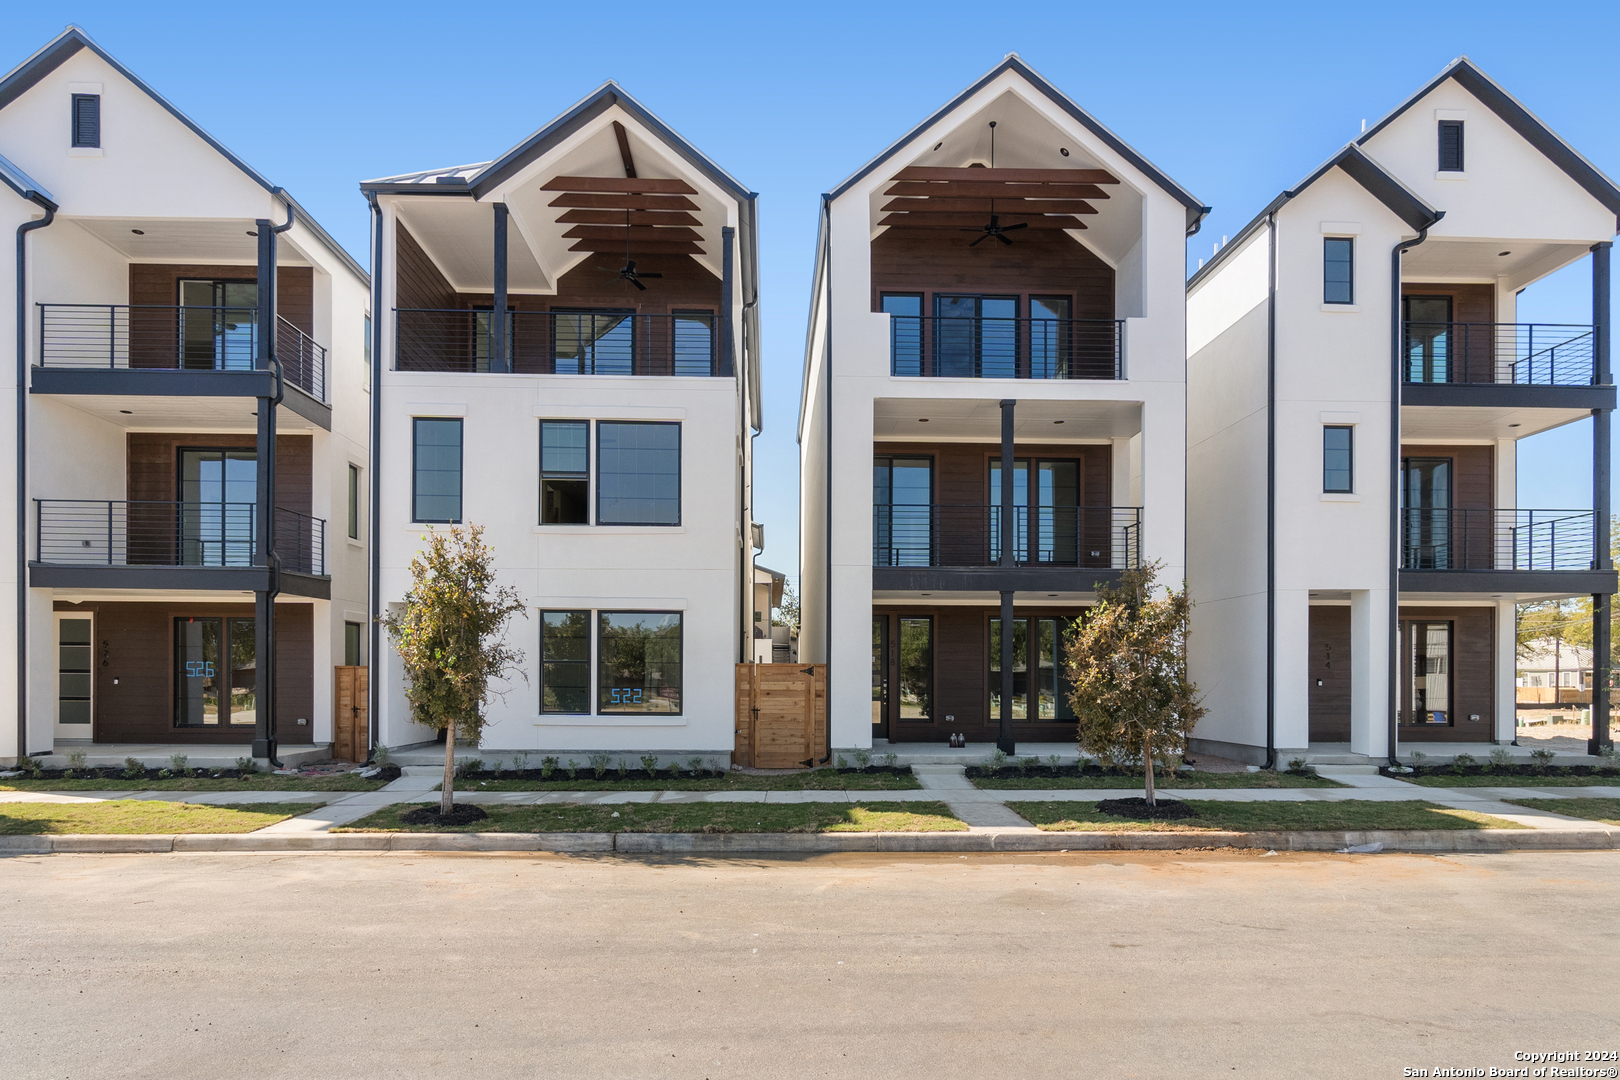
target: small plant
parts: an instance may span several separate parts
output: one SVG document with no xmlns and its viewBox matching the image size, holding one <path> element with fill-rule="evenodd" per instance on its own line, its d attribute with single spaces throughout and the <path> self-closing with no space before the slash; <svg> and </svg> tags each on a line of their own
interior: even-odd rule
<svg viewBox="0 0 1620 1080">
<path fill-rule="evenodd" d="M 122 775 L 127 779 L 144 779 L 146 774 L 146 767 L 139 759 L 132 757 L 125 757 L 125 768 Z"/>
<path fill-rule="evenodd" d="M 235 767 L 243 776 L 255 774 L 257 768 L 256 764 L 251 757 L 238 757 L 235 761 Z"/>
<path fill-rule="evenodd" d="M 564 767 L 570 780 L 578 780 L 579 763 L 570 757 Z"/>
<path fill-rule="evenodd" d="M 385 767 L 389 764 L 390 750 L 386 745 L 379 744 L 372 749 L 371 758 L 372 763 L 379 767 Z"/>
<path fill-rule="evenodd" d="M 1057 754 L 1052 754 L 1047 756 L 1048 767 L 1053 775 L 1058 775 L 1062 761 L 1061 756 Z"/>
<path fill-rule="evenodd" d="M 854 751 L 853 755 L 857 768 L 863 770 L 867 768 L 870 764 L 871 758 L 871 752 L 865 748 Z"/>
<path fill-rule="evenodd" d="M 682 766 L 678 759 L 672 758 L 668 766 L 669 775 L 672 780 L 679 780 L 682 776 Z"/>
<path fill-rule="evenodd" d="M 35 779 L 43 777 L 44 767 L 43 759 L 36 757 L 20 756 L 17 762 L 17 768 L 27 772 Z"/>
<path fill-rule="evenodd" d="M 706 768 L 706 764 L 703 758 L 695 756 L 688 759 L 686 763 L 688 769 L 695 778 L 702 776 Z"/>
<path fill-rule="evenodd" d="M 640 761 L 643 768 L 648 774 L 649 779 L 657 779 L 659 764 L 657 756 L 649 754 L 640 757 Z"/>
<path fill-rule="evenodd" d="M 707 763 L 709 770 L 717 777 L 723 776 L 724 770 L 718 760 L 710 759 Z"/>
<path fill-rule="evenodd" d="M 1453 759 L 1451 767 L 1452 772 L 1459 775 L 1464 774 L 1466 770 L 1477 765 L 1477 760 L 1474 756 L 1464 752 L 1456 754 Z"/>
<path fill-rule="evenodd" d="M 1549 749 L 1540 748 L 1535 750 L 1531 751 L 1530 755 L 1534 762 L 1537 769 L 1544 772 L 1551 764 L 1555 757 L 1555 752 Z"/>
<path fill-rule="evenodd" d="M 836 759 L 836 768 L 841 771 L 848 769 L 848 763 L 846 759 L 843 755 L 838 755 Z"/>
<path fill-rule="evenodd" d="M 554 756 L 546 756 L 542 758 L 540 769 L 542 780 L 550 780 L 559 764 L 558 758 Z"/>
<path fill-rule="evenodd" d="M 478 758 L 467 758 L 457 763 L 455 771 L 457 779 L 465 779 L 484 769 L 484 762 Z"/>
<path fill-rule="evenodd" d="M 1308 760 L 1302 757 L 1297 757 L 1289 760 L 1287 770 L 1290 774 L 1301 775 L 1307 775 L 1313 771 L 1310 766 Z"/>
<path fill-rule="evenodd" d="M 1493 749 L 1488 756 L 1488 767 L 1493 771 L 1504 769 L 1511 765 L 1511 753 L 1506 747 L 1498 746 Z"/>
<path fill-rule="evenodd" d="M 627 780 L 629 771 L 628 765 L 624 757 L 617 758 L 616 769 L 619 781 L 623 781 Z"/>
<path fill-rule="evenodd" d="M 1611 743 L 1600 750 L 1599 755 L 1602 759 L 1604 763 L 1604 768 L 1611 769 L 1616 767 L 1620 767 L 1620 749 Z"/>
<path fill-rule="evenodd" d="M 1008 755 L 998 747 L 987 757 L 984 767 L 993 773 L 999 774 L 1004 768 L 1008 759 Z"/>
<path fill-rule="evenodd" d="M 1421 751 L 1413 751 L 1410 756 L 1414 770 L 1423 768 L 1428 757 L 1427 754 Z"/>
<path fill-rule="evenodd" d="M 883 766 L 887 768 L 892 768 L 896 767 L 898 760 L 898 756 L 897 752 L 891 750 L 884 752 L 881 758 Z"/>
<path fill-rule="evenodd" d="M 1018 766 L 1020 775 L 1028 775 L 1030 771 L 1039 767 L 1041 763 L 1039 756 L 1027 756 L 1019 759 Z"/>
<path fill-rule="evenodd" d="M 609 768 L 611 760 L 609 755 L 604 753 L 590 755 L 589 763 L 595 777 L 599 781 L 605 778 Z"/>
<path fill-rule="evenodd" d="M 490 766 L 490 771 L 498 778 L 504 769 L 504 759 L 494 759 Z"/>
<path fill-rule="evenodd" d="M 75 769 L 81 769 L 85 767 L 87 758 L 86 752 L 82 750 L 72 750 L 67 755 L 67 760 L 70 768 Z"/>
<path fill-rule="evenodd" d="M 515 754 L 512 760 L 513 771 L 520 774 L 527 771 L 529 755 L 526 753 Z"/>
</svg>

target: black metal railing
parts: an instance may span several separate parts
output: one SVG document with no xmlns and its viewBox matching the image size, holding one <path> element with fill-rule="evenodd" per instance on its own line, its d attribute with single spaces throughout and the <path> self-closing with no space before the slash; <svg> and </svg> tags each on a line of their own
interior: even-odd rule
<svg viewBox="0 0 1620 1080">
<path fill-rule="evenodd" d="M 890 315 L 891 371 L 892 375 L 950 378 L 1122 379 L 1123 320 L 1028 319 Z"/>
<path fill-rule="evenodd" d="M 633 376 L 714 376 L 720 374 L 719 318 L 711 313 L 644 314 L 508 311 L 506 330 L 510 372 L 522 374 L 620 375 Z M 485 372 L 490 371 L 492 311 L 395 309 L 396 369 L 405 371 Z"/>
<path fill-rule="evenodd" d="M 880 567 L 934 566 L 985 567 L 1002 565 L 1000 506 L 983 505 L 910 505 L 874 504 L 873 566 Z M 1017 565 L 1114 569 L 1126 569 L 1141 566 L 1141 507 L 1015 507 L 1015 561 Z"/>
<path fill-rule="evenodd" d="M 259 565 L 257 535 L 258 505 L 250 502 L 206 502 L 63 500 L 36 500 L 36 549 L 38 562 L 55 565 L 132 567 L 137 566 L 246 567 Z M 277 553 L 283 570 L 324 576 L 324 519 L 277 507 L 273 518 Z"/>
<path fill-rule="evenodd" d="M 1402 570 L 1580 571 L 1594 568 L 1594 512 L 1589 510 L 1461 509 L 1406 508 L 1402 513 Z"/>
<path fill-rule="evenodd" d="M 256 365 L 258 346 L 257 308 L 248 307 L 40 304 L 40 366 L 54 368 L 99 368 L 149 370 L 251 371 Z M 326 349 L 281 316 L 276 317 L 276 351 L 286 381 L 325 402 Z"/>
<path fill-rule="evenodd" d="M 1482 384 L 1572 386 L 1591 385 L 1595 379 L 1593 326 L 1574 324 L 1517 324 L 1408 322 L 1403 325 L 1404 381 L 1413 384 Z"/>
</svg>

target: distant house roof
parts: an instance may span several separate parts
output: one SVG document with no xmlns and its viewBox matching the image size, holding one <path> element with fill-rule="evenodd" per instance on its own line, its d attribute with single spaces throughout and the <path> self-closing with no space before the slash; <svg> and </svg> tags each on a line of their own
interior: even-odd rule
<svg viewBox="0 0 1620 1080">
<path fill-rule="evenodd" d="M 1593 650 L 1554 639 L 1547 638 L 1534 640 L 1525 644 L 1516 663 L 1519 671 L 1541 671 L 1590 669 L 1593 665 Z"/>
<path fill-rule="evenodd" d="M 359 277 L 369 282 L 368 272 L 300 206 L 285 189 L 276 186 L 197 124 L 128 68 L 100 47 L 80 28 L 71 25 L 0 80 L 0 110 L 6 107 L 83 49 L 89 49 L 147 95 L 182 124 L 262 187 L 294 208 L 300 222 L 306 227 Z"/>
<path fill-rule="evenodd" d="M 55 207 L 55 201 L 45 189 L 34 181 L 16 165 L 0 155 L 0 181 L 24 198 L 34 200 L 41 199 Z"/>
<path fill-rule="evenodd" d="M 1444 212 L 1433 208 L 1369 156 L 1355 143 L 1350 142 L 1293 187 L 1282 192 L 1263 209 L 1188 280 L 1188 289 L 1192 288 L 1208 276 L 1227 259 L 1228 253 L 1238 251 L 1242 242 L 1263 225 L 1267 218 L 1334 168 L 1340 169 L 1381 202 L 1414 231 L 1420 231 L 1433 225 L 1444 216 Z"/>
<path fill-rule="evenodd" d="M 853 185 L 899 153 L 926 130 L 1005 72 L 1013 71 L 1179 202 L 1187 209 L 1187 230 L 1191 234 L 1211 209 L 1149 162 L 1125 142 L 1046 79 L 1023 62 L 1017 53 L 1009 53 L 1003 61 L 907 133 L 835 188 L 829 196 L 836 199 Z"/>
</svg>

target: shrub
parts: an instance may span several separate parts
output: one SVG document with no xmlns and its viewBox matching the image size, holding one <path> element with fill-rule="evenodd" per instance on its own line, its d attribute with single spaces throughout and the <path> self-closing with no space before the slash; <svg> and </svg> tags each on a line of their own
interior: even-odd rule
<svg viewBox="0 0 1620 1080">
<path fill-rule="evenodd" d="M 1423 768 L 1428 756 L 1427 754 L 1421 751 L 1413 751 L 1410 755 L 1414 769 Z"/>
<path fill-rule="evenodd" d="M 871 752 L 863 748 L 855 750 L 853 754 L 855 762 L 857 768 L 863 770 L 870 765 L 871 757 Z"/>
<path fill-rule="evenodd" d="M 1062 759 L 1060 755 L 1056 754 L 1052 754 L 1047 757 L 1048 767 L 1055 776 L 1061 767 Z"/>
<path fill-rule="evenodd" d="M 385 745 L 379 744 L 373 748 L 371 755 L 372 763 L 380 767 L 386 767 L 389 762 L 390 754 L 390 749 Z"/>
<path fill-rule="evenodd" d="M 605 778 L 611 762 L 610 754 L 602 753 L 590 755 L 589 763 L 595 777 L 599 781 Z"/>
<path fill-rule="evenodd" d="M 126 779 L 143 779 L 146 774 L 146 767 L 139 759 L 132 757 L 126 757 L 123 775 Z"/>
<path fill-rule="evenodd" d="M 514 772 L 521 773 L 527 770 L 529 754 L 525 753 L 515 754 L 512 760 L 512 765 Z"/>
<path fill-rule="evenodd" d="M 671 779 L 680 779 L 682 776 L 682 766 L 678 759 L 672 758 L 668 766 L 668 771 Z"/>
<path fill-rule="evenodd" d="M 1301 757 L 1297 757 L 1289 760 L 1287 771 L 1292 774 L 1301 775 L 1308 775 L 1314 772 L 1307 759 Z"/>
<path fill-rule="evenodd" d="M 688 759 L 687 763 L 687 767 L 694 777 L 698 777 L 702 775 L 705 769 L 705 761 L 700 757 L 695 756 Z"/>
<path fill-rule="evenodd" d="M 564 768 L 570 780 L 578 780 L 579 764 L 575 759 L 569 758 Z"/>
<path fill-rule="evenodd" d="M 714 759 L 710 759 L 707 763 L 709 770 L 717 777 L 723 776 L 725 771 L 718 760 Z"/>
<path fill-rule="evenodd" d="M 488 770 L 498 778 L 504 768 L 504 759 L 494 759 Z"/>
<path fill-rule="evenodd" d="M 542 758 L 540 769 L 542 779 L 547 780 L 551 779 L 559 764 L 558 758 L 554 756 L 546 756 Z"/>
<path fill-rule="evenodd" d="M 484 771 L 484 762 L 478 758 L 468 758 L 456 763 L 455 772 L 457 778 L 464 779 L 477 772 Z"/>
<path fill-rule="evenodd" d="M 183 777 L 187 775 L 187 769 L 188 755 L 181 753 L 177 753 L 170 756 L 169 760 L 171 768 L 177 775 Z"/>
<path fill-rule="evenodd" d="M 885 767 L 892 768 L 896 766 L 898 759 L 898 753 L 891 750 L 885 752 L 882 756 L 881 760 Z"/>
<path fill-rule="evenodd" d="M 1498 746 L 1493 749 L 1488 756 L 1489 769 L 1495 770 L 1505 768 L 1511 765 L 1511 753 L 1506 747 Z"/>
<path fill-rule="evenodd" d="M 998 747 L 986 759 L 984 767 L 993 773 L 999 774 L 1005 766 L 1009 756 Z"/>
<path fill-rule="evenodd" d="M 1533 760 L 1538 770 L 1546 770 L 1551 764 L 1556 755 L 1551 749 L 1540 748 L 1535 750 L 1531 751 L 1530 756 Z"/>
<path fill-rule="evenodd" d="M 85 767 L 87 758 L 86 752 L 82 750 L 72 750 L 67 755 L 67 760 L 70 767 L 74 769 L 80 769 Z"/>
<path fill-rule="evenodd" d="M 1041 760 L 1038 756 L 1026 756 L 1018 760 L 1018 768 L 1021 775 L 1026 775 L 1032 770 L 1040 766 Z"/>
<path fill-rule="evenodd" d="M 643 768 L 648 774 L 649 779 L 656 779 L 659 766 L 657 755 L 648 755 L 640 756 L 640 761 Z"/>
<path fill-rule="evenodd" d="M 257 765 L 253 758 L 249 757 L 238 757 L 235 761 L 235 766 L 238 771 L 245 775 L 249 775 L 254 774 L 257 770 Z"/>
<path fill-rule="evenodd" d="M 622 757 L 617 759 L 616 769 L 618 774 L 618 778 L 622 781 L 627 779 L 629 770 L 626 760 Z"/>
<path fill-rule="evenodd" d="M 1477 760 L 1474 756 L 1464 752 L 1456 754 L 1453 759 L 1452 766 L 1452 771 L 1457 774 L 1463 774 L 1466 769 L 1473 767 L 1477 764 Z"/>
</svg>

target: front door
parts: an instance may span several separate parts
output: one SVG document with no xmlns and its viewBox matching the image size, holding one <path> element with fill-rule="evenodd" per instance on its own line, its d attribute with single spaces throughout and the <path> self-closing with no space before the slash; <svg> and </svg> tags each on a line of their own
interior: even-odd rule
<svg viewBox="0 0 1620 1080">
<path fill-rule="evenodd" d="M 254 281 L 182 280 L 179 284 L 181 355 L 181 366 L 187 369 L 222 370 L 251 370 L 255 363 L 257 285 Z"/>
<path fill-rule="evenodd" d="M 181 566 L 251 566 L 256 541 L 257 477 L 256 451 L 244 449 L 181 449 L 179 453 L 179 530 L 181 545 Z"/>
<path fill-rule="evenodd" d="M 1404 543 L 1403 568 L 1418 570 L 1445 570 L 1453 568 L 1451 537 L 1452 458 L 1403 458 L 1402 499 L 1404 521 Z"/>
<path fill-rule="evenodd" d="M 1402 297 L 1407 369 L 1404 380 L 1413 383 L 1445 383 L 1454 381 L 1452 367 L 1452 300 L 1451 296 L 1409 295 Z"/>
<path fill-rule="evenodd" d="M 1038 459 L 1032 464 L 1026 459 L 1014 459 L 1014 509 L 1017 533 L 1015 541 L 1016 557 L 1020 563 L 1069 566 L 1098 564 L 1090 555 L 1094 550 L 1100 558 L 1107 550 L 1107 510 L 1087 514 L 1083 509 L 1082 473 L 1077 459 Z M 991 457 L 989 478 L 991 531 L 993 542 L 999 545 L 999 523 L 1001 500 L 1001 461 Z M 990 553 L 991 562 L 999 562 L 999 547 Z"/>
<path fill-rule="evenodd" d="M 983 378 L 1010 378 L 1018 376 L 1018 297 L 935 294 L 934 374 L 943 377 Z"/>
<path fill-rule="evenodd" d="M 1308 622 L 1309 651 L 1308 668 L 1308 736 L 1311 743 L 1327 742 L 1338 743 L 1351 741 L 1351 609 L 1347 606 L 1310 606 Z"/>
<path fill-rule="evenodd" d="M 61 612 L 56 615 L 58 669 L 54 737 L 58 740 L 91 740 L 93 736 L 93 620 L 90 614 Z"/>
<path fill-rule="evenodd" d="M 888 626 L 889 620 L 887 616 L 874 616 L 872 622 L 872 657 L 871 661 L 872 691 L 872 733 L 874 739 L 889 739 L 889 685 Z"/>
</svg>

